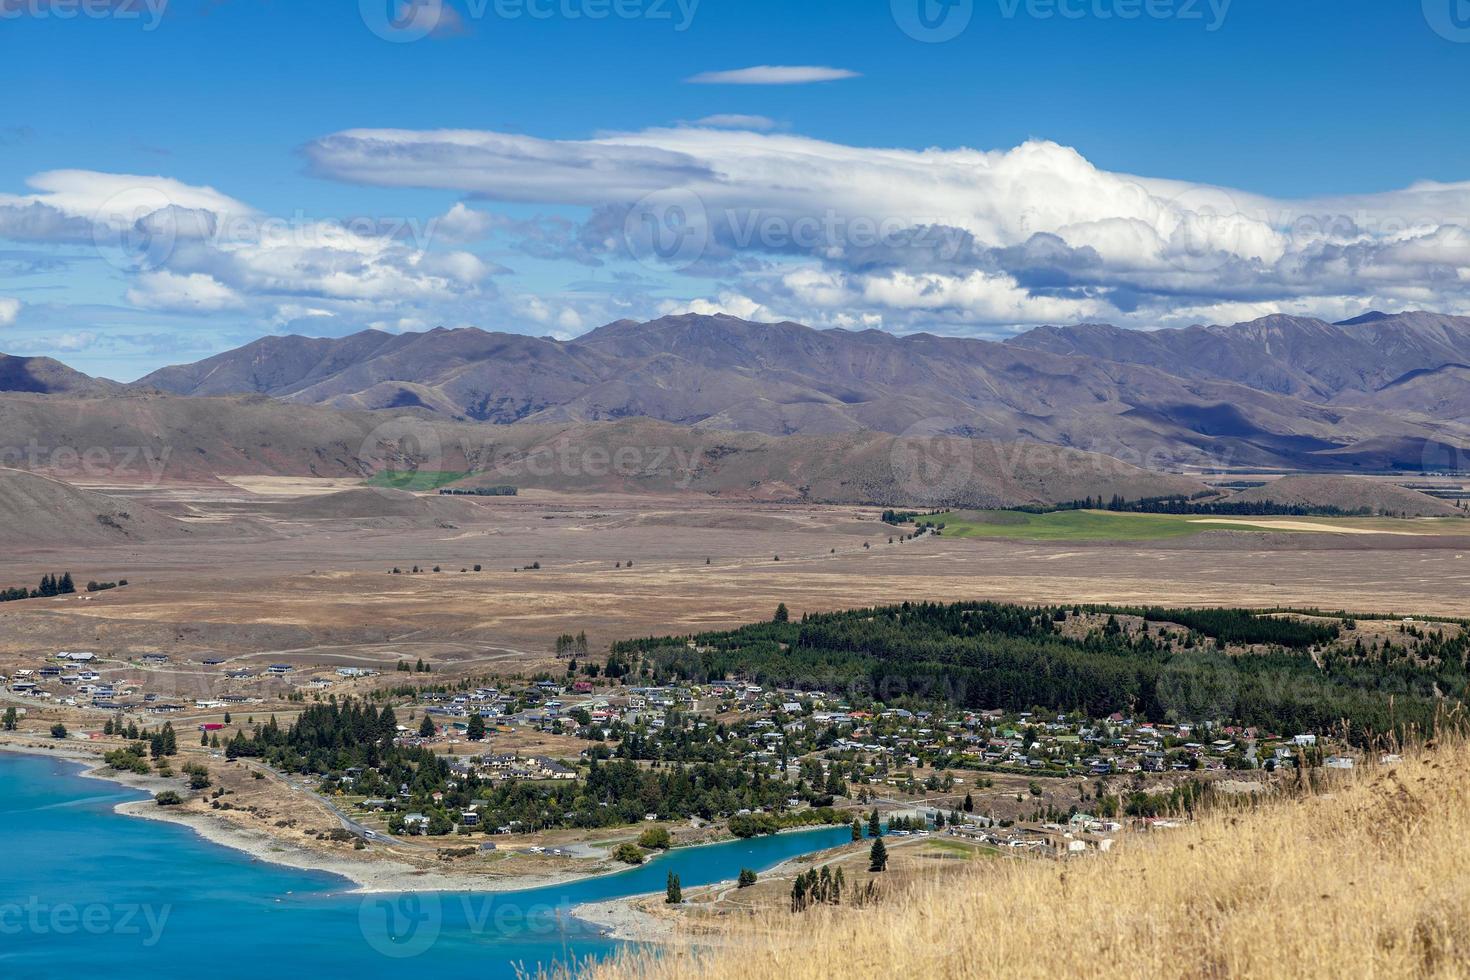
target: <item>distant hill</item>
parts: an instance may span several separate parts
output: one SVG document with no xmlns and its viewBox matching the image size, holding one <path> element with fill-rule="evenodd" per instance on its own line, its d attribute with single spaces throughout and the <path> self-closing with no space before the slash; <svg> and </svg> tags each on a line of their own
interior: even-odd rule
<svg viewBox="0 0 1470 980">
<path fill-rule="evenodd" d="M 949 436 L 903 437 L 871 432 L 778 437 L 757 433 L 730 433 L 638 419 L 614 423 L 576 423 L 514 426 L 496 430 L 497 443 L 482 461 L 490 468 L 455 484 L 462 487 L 508 484 L 524 488 L 661 493 L 688 491 L 727 498 L 911 505 L 992 507 L 1067 502 L 1087 496 L 1117 495 L 1130 499 L 1204 492 L 1205 486 L 1189 478 L 1147 472 L 1109 457 L 1034 443 L 1002 443 Z"/>
<path fill-rule="evenodd" d="M 1315 507 L 1331 507 L 1346 512 L 1365 510 L 1382 515 L 1417 517 L 1454 516 L 1465 514 L 1449 503 L 1419 492 L 1377 480 L 1325 475 L 1285 476 L 1259 487 L 1251 488 L 1230 496 L 1226 502 L 1253 503 L 1270 502 L 1279 504 Z"/>
<path fill-rule="evenodd" d="M 183 398 L 153 393 L 92 400 L 30 395 L 0 396 L 0 430 L 21 446 L 32 445 L 35 469 L 65 475 L 54 463 L 77 466 L 72 447 L 92 447 L 89 464 L 97 475 L 119 483 L 202 481 L 241 475 L 359 477 L 418 469 L 463 475 L 456 486 L 504 485 L 572 491 L 691 492 L 749 499 L 984 506 L 1065 502 L 1091 495 L 1136 498 L 1203 491 L 1196 481 L 1142 470 L 1106 456 L 1034 443 L 1003 443 L 950 436 L 901 438 L 874 431 L 785 437 L 682 426 L 645 419 L 490 426 L 446 420 L 421 411 L 417 415 L 342 411 L 287 403 L 263 397 Z M 337 517 L 347 505 L 397 506 L 415 498 L 393 491 L 363 490 L 300 504 L 299 514 Z M 444 499 L 437 507 L 465 506 L 467 501 Z"/>
<path fill-rule="evenodd" d="M 1398 397 L 1374 401 L 1374 392 L 1411 372 L 1470 362 L 1469 320 L 1410 313 L 1345 327 L 1305 318 L 1269 317 L 1251 324 L 1148 333 L 1098 325 L 1037 330 L 1006 343 L 920 334 L 900 337 L 881 331 L 816 330 L 796 323 L 757 324 L 731 317 L 688 314 L 641 323 L 621 320 L 568 342 L 467 329 L 396 335 L 367 331 L 336 340 L 269 337 L 191 365 L 164 368 L 135 384 L 185 395 L 259 394 L 299 403 L 345 409 L 422 410 L 449 419 L 505 424 L 587 422 L 646 417 L 702 429 L 804 435 L 944 429 L 956 435 L 1006 442 L 1022 440 L 1085 449 L 1161 467 L 1243 465 L 1304 469 L 1419 468 L 1428 457 L 1452 459 L 1470 444 L 1470 423 L 1405 408 Z"/>
<path fill-rule="evenodd" d="M 51 547 L 99 545 L 131 541 L 138 542 L 186 538 L 195 533 L 193 528 L 137 502 L 85 490 L 61 481 L 14 469 L 0 469 L 0 548 L 41 545 Z M 0 582 L 0 586 L 11 586 L 17 583 Z"/>
<path fill-rule="evenodd" d="M 1039 328 L 1006 341 L 1011 346 L 1069 356 L 1081 356 L 1149 366 L 1181 378 L 1234 381 L 1258 390 L 1326 404 L 1346 404 L 1396 413 L 1405 407 L 1393 395 L 1380 399 L 1374 396 L 1415 375 L 1453 365 L 1470 364 L 1470 318 L 1415 311 L 1392 315 L 1375 312 L 1333 324 L 1316 318 L 1278 315 L 1229 326 L 1200 326 L 1152 331 L 1126 330 L 1103 324 Z M 1463 419 L 1465 404 L 1422 405 L 1417 412 L 1436 418 Z"/>
<path fill-rule="evenodd" d="M 0 392 L 19 392 L 43 394 L 105 394 L 119 391 L 124 387 L 116 382 L 93 378 L 50 358 L 42 357 L 22 357 L 0 354 Z"/>
</svg>

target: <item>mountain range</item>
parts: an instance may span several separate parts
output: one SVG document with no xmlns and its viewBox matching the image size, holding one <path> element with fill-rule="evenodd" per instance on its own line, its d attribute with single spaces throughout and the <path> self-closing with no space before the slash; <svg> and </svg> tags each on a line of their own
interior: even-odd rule
<svg viewBox="0 0 1470 980">
<path fill-rule="evenodd" d="M 124 389 L 193 397 L 250 395 L 344 411 L 387 410 L 474 423 L 579 423 L 646 417 L 696 429 L 787 435 L 941 433 L 1004 442 L 1021 440 L 1103 453 L 1159 470 L 1186 466 L 1265 466 L 1323 470 L 1440 468 L 1456 466 L 1470 448 L 1470 318 L 1413 312 L 1367 315 L 1337 324 L 1307 317 L 1273 316 L 1242 324 L 1138 332 L 1102 324 L 1039 328 L 1003 342 L 878 331 L 819 330 L 794 323 L 754 323 L 727 316 L 681 315 L 646 322 L 618 321 L 569 342 L 471 328 L 396 335 L 371 330 L 336 339 L 270 336 L 195 363 L 161 368 Z M 21 378 L 18 390 L 89 396 L 117 394 L 120 387 L 47 363 L 6 358 L 0 379 Z"/>
</svg>

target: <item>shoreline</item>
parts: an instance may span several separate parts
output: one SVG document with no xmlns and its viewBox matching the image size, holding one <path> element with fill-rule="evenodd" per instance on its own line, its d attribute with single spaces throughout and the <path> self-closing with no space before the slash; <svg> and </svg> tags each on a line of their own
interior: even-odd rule
<svg viewBox="0 0 1470 980">
<path fill-rule="evenodd" d="M 251 859 L 296 870 L 331 875 L 345 886 L 326 890 L 357 894 L 422 892 L 500 893 L 527 891 L 570 884 L 632 871 L 640 865 L 616 866 L 596 870 L 496 877 L 486 875 L 425 869 L 386 857 L 358 860 L 326 854 L 280 841 L 265 831 L 241 828 L 221 817 L 157 806 L 150 798 L 119 803 L 112 809 L 120 815 L 186 827 L 208 842 L 234 850 Z M 103 763 L 100 753 L 66 744 L 20 743 L 0 740 L 0 752 L 67 760 L 79 764 L 82 777 L 106 781 L 151 795 L 163 789 L 184 790 L 184 777 L 145 776 L 112 770 Z M 608 908 L 644 898 L 646 894 L 585 904 L 590 913 L 613 917 L 611 924 L 585 918 L 590 925 L 610 930 L 609 938 L 623 938 L 621 931 L 639 935 L 657 931 L 663 939 L 635 939 L 629 941 L 664 941 L 672 923 L 652 929 L 628 918 L 660 921 L 630 908 L 627 915 Z M 828 829 L 823 826 L 786 828 L 777 833 L 799 833 Z M 681 850 L 728 843 L 733 837 L 672 849 Z M 649 857 L 651 863 L 669 851 L 659 851 Z"/>
<path fill-rule="evenodd" d="M 297 870 L 327 874 L 340 879 L 346 887 L 327 890 L 359 894 L 415 892 L 460 892 L 493 893 L 523 891 L 566 884 L 627 870 L 621 868 L 589 872 L 568 872 L 500 877 L 425 869 L 387 858 L 355 860 L 316 852 L 280 841 L 266 832 L 244 829 L 212 815 L 178 811 L 160 807 L 149 799 L 120 802 L 112 809 L 120 815 L 186 827 L 205 840 L 237 851 L 252 859 Z M 82 768 L 78 775 L 117 784 L 150 794 L 163 789 L 179 789 L 185 785 L 182 777 L 143 776 L 115 771 L 102 764 L 99 754 L 62 745 L 0 743 L 0 752 L 54 758 L 76 763 Z"/>
<path fill-rule="evenodd" d="M 712 937 L 695 934 L 680 935 L 680 930 L 685 921 L 682 915 L 658 916 L 639 907 L 640 903 L 659 896 L 658 891 L 580 904 L 571 909 L 572 916 L 601 928 L 604 938 L 633 943 L 665 944 L 680 941 L 698 945 L 720 945 Z M 762 876 L 780 875 L 795 870 L 802 865 L 814 862 L 817 856 L 851 846 L 851 841 L 816 851 L 791 856 L 760 872 Z M 695 896 L 736 884 L 736 879 L 729 878 L 694 887 L 689 890 Z M 799 832 L 824 828 L 785 828 L 777 833 Z M 868 842 L 864 838 L 858 845 Z"/>
</svg>

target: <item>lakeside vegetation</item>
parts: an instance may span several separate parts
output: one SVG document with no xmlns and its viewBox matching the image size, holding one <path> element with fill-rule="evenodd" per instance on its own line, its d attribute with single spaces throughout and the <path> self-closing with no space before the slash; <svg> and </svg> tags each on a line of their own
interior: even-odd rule
<svg viewBox="0 0 1470 980">
<path fill-rule="evenodd" d="M 323 792 L 334 793 L 346 784 L 354 794 L 391 801 L 390 831 L 403 832 L 405 812 L 420 813 L 429 819 L 423 831 L 432 835 L 451 833 L 462 810 L 478 805 L 482 832 L 611 827 L 637 823 L 652 813 L 662 819 L 712 818 L 783 806 L 793 793 L 827 805 L 775 815 L 765 814 L 744 833 L 732 822 L 731 831 L 740 837 L 773 832 L 790 827 L 846 822 L 846 817 L 830 809 L 831 789 L 845 791 L 845 783 L 792 784 L 773 776 L 766 766 L 742 761 L 741 755 L 749 746 L 720 725 L 678 717 L 658 731 L 616 728 L 617 750 L 595 744 L 589 752 L 585 772 L 567 780 L 492 779 L 463 760 L 451 760 L 419 745 L 401 743 L 395 709 L 350 701 L 308 706 L 291 726 L 282 729 L 273 717 L 247 734 L 239 732 L 225 744 L 227 758 L 259 758 L 279 770 L 323 777 Z M 434 728 L 426 715 L 419 735 L 429 737 Z"/>
</svg>

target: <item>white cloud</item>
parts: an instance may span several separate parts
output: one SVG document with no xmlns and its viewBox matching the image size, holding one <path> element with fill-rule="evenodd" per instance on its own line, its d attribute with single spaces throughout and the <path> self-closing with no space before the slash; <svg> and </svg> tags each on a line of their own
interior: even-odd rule
<svg viewBox="0 0 1470 980">
<path fill-rule="evenodd" d="M 162 209 L 175 208 L 244 216 L 256 213 L 244 204 L 207 186 L 193 186 L 168 177 L 107 173 L 76 169 L 48 171 L 34 175 L 25 183 L 37 193 L 26 195 L 0 195 L 0 207 L 17 207 L 36 204 L 50 208 L 64 215 L 92 220 L 105 224 L 110 221 L 135 221 Z"/>
<path fill-rule="evenodd" d="M 723 314 L 753 321 L 772 322 L 787 319 L 773 313 L 769 308 L 747 296 L 732 292 L 723 292 L 714 300 L 698 298 L 683 302 L 670 300 L 660 305 L 659 315 L 677 315 L 691 313 L 702 315 Z"/>
<path fill-rule="evenodd" d="M 17 319 L 23 304 L 16 298 L 0 297 L 0 327 L 12 326 Z"/>
<path fill-rule="evenodd" d="M 1191 308 L 1285 308 L 1320 299 L 1326 308 L 1349 307 L 1369 296 L 1419 296 L 1412 305 L 1453 309 L 1470 297 L 1470 183 L 1420 183 L 1398 191 L 1297 201 L 1271 199 L 1246 191 L 1101 170 L 1072 148 L 1037 139 L 1005 150 L 860 148 L 789 134 L 683 126 L 579 140 L 546 141 L 525 135 L 459 131 L 354 130 L 319 139 L 306 150 L 319 173 L 368 184 L 438 187 L 494 199 L 585 206 L 594 210 L 577 243 L 598 257 L 627 257 L 647 244 L 628 240 L 627 228 L 691 230 L 704 240 L 677 256 L 692 273 L 727 279 L 730 290 L 804 315 L 826 313 L 836 304 L 816 305 L 829 291 L 898 327 L 943 316 L 961 322 L 1001 324 L 1084 316 L 1136 322 Z M 826 285 L 772 277 L 755 259 L 767 264 L 816 259 L 832 277 Z M 808 307 L 792 303 L 799 285 Z M 641 209 L 654 221 L 633 222 Z"/>
<path fill-rule="evenodd" d="M 497 224 L 496 217 L 488 213 L 469 208 L 462 202 L 457 202 L 446 214 L 437 219 L 435 227 L 438 233 L 453 241 L 464 243 L 478 241 L 486 237 Z"/>
<path fill-rule="evenodd" d="M 146 309 L 180 312 L 207 312 L 240 308 L 244 304 L 237 293 L 208 275 L 200 273 L 180 275 L 165 271 L 155 271 L 138 276 L 137 285 L 127 291 L 127 300 L 134 305 Z"/>
<path fill-rule="evenodd" d="M 84 350 L 97 344 L 101 338 L 97 333 L 90 331 L 80 331 L 76 332 L 67 332 L 51 338 L 51 343 L 54 348 L 61 351 L 72 352 Z"/>
<path fill-rule="evenodd" d="M 687 83 L 700 84 L 764 85 L 803 84 L 847 79 L 859 77 L 859 73 L 845 69 L 822 66 L 783 66 L 761 65 L 734 70 L 703 72 L 686 79 Z"/>
</svg>

